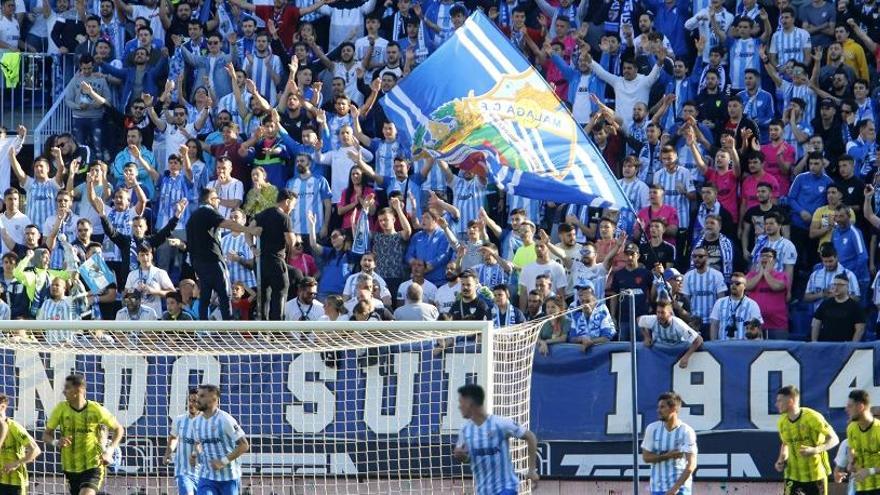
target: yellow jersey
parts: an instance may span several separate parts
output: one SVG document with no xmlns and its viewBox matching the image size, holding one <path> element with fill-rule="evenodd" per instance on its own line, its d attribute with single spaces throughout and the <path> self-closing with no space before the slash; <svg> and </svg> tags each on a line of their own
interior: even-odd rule
<svg viewBox="0 0 880 495">
<path fill-rule="evenodd" d="M 10 418 L 6 418 L 6 423 L 8 427 L 8 433 L 0 449 L 0 467 L 12 462 L 25 458 L 27 447 L 34 442 L 32 437 L 22 425 Z M 24 494 L 28 483 L 28 474 L 26 465 L 22 465 L 7 474 L 0 469 L 0 484 L 17 486 L 22 487 L 21 493 Z"/>
<path fill-rule="evenodd" d="M 118 423 L 115 417 L 101 405 L 93 401 L 87 401 L 85 406 L 80 410 L 74 409 L 67 401 L 63 401 L 54 408 L 46 425 L 46 429 L 52 431 L 60 427 L 62 437 L 70 437 L 72 441 L 71 445 L 61 449 L 61 458 L 63 471 L 71 473 L 79 473 L 102 466 L 100 457 L 104 450 L 104 445 L 107 430 L 116 428 Z"/>
<path fill-rule="evenodd" d="M 866 430 L 862 430 L 857 422 L 853 421 L 847 427 L 846 433 L 849 446 L 853 453 L 855 467 L 859 469 L 880 468 L 880 420 L 875 418 Z M 869 476 L 864 480 L 855 484 L 857 492 L 880 489 L 880 474 Z"/>
<path fill-rule="evenodd" d="M 782 414 L 778 421 L 778 427 L 781 440 L 788 448 L 788 459 L 784 473 L 784 479 L 802 482 L 818 481 L 825 479 L 830 475 L 831 469 L 827 451 L 813 456 L 802 456 L 799 452 L 800 447 L 817 447 L 824 444 L 828 436 L 833 433 L 833 428 L 819 412 L 802 406 L 799 417 L 793 421 L 789 419 L 787 414 Z"/>
</svg>

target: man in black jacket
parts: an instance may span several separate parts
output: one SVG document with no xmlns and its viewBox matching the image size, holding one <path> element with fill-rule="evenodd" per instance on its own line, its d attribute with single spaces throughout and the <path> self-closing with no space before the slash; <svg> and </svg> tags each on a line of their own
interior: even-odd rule
<svg viewBox="0 0 880 495">
<path fill-rule="evenodd" d="M 164 243 L 175 229 L 179 220 L 187 205 L 187 199 L 182 199 L 176 204 L 174 215 L 163 228 L 151 236 L 147 236 L 147 223 L 145 217 L 139 216 L 132 219 L 132 235 L 123 234 L 116 230 L 106 217 L 104 203 L 100 200 L 92 202 L 94 208 L 100 217 L 105 233 L 119 249 L 121 256 L 121 260 L 115 270 L 117 280 L 127 280 L 129 272 L 138 267 L 137 251 L 140 246 L 148 246 L 156 249 Z"/>
</svg>

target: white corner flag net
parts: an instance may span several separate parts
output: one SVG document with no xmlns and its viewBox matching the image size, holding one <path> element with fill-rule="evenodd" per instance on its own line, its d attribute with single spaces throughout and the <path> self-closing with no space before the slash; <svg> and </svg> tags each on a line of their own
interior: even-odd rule
<svg viewBox="0 0 880 495">
<path fill-rule="evenodd" d="M 539 324 L 493 329 L 488 322 L 110 322 L 0 321 L 0 391 L 10 397 L 7 414 L 25 427 L 44 451 L 30 468 L 29 494 L 68 494 L 57 449 L 41 442 L 49 412 L 63 399 L 64 378 L 73 372 L 86 376 L 88 399 L 100 403 L 116 416 L 126 433 L 114 463 L 109 466 L 103 493 L 118 495 L 176 494 L 175 463 L 163 463 L 173 419 L 187 413 L 189 391 L 203 383 L 221 387 L 220 408 L 238 420 L 252 447 L 242 458 L 241 494 L 259 495 L 322 494 L 474 493 L 469 468 L 451 456 L 463 420 L 458 410 L 457 388 L 466 383 L 480 383 L 487 391 L 487 409 L 528 427 L 532 360 Z M 530 493 L 525 442 L 511 440 L 512 459 L 522 481 L 520 493 Z"/>
</svg>

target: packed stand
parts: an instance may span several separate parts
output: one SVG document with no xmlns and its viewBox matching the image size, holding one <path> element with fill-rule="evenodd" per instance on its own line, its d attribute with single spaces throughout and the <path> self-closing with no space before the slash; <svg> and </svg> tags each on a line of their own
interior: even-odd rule
<svg viewBox="0 0 880 495">
<path fill-rule="evenodd" d="M 240 0 L 127 3 L 123 0 L 3 0 L 0 21 L 0 50 L 45 52 L 77 61 L 61 98 L 73 114 L 70 132 L 49 138 L 44 155 L 20 164 L 26 128 L 4 150 L 12 175 L 2 215 L 4 318 L 154 320 L 493 320 L 498 327 L 546 318 L 537 349 L 544 354 L 563 341 L 589 347 L 635 335 L 647 345 L 687 343 L 680 365 L 706 340 L 770 339 L 833 341 L 873 339 L 875 304 L 880 305 L 876 258 L 880 228 L 875 121 L 880 117 L 877 84 L 880 49 L 880 8 L 876 2 L 704 1 L 563 0 L 452 2 L 313 0 L 256 5 Z M 475 8 L 483 10 L 546 78 L 618 177 L 635 211 L 605 210 L 512 196 L 496 187 L 479 155 L 455 166 L 426 156 L 412 157 L 378 101 L 454 33 Z M 98 258 L 105 260 L 117 283 L 101 284 Z M 51 335 L 58 342 L 80 337 L 72 331 Z M 634 304 L 616 295 L 638 288 Z"/>
</svg>

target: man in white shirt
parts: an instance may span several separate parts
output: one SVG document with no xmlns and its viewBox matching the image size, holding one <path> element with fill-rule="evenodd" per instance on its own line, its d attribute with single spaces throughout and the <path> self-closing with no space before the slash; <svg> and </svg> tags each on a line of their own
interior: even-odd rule
<svg viewBox="0 0 880 495">
<path fill-rule="evenodd" d="M 136 290 L 142 295 L 141 306 L 152 309 L 155 315 L 162 314 L 161 301 L 168 293 L 177 290 L 166 271 L 153 265 L 153 248 L 143 244 L 138 249 L 137 254 L 139 265 L 137 270 L 132 270 L 128 275 L 125 285 L 125 291 Z"/>
<path fill-rule="evenodd" d="M 668 345 L 674 345 L 682 343 L 691 344 L 679 360 L 679 368 L 687 368 L 689 358 L 703 343 L 702 337 L 681 319 L 673 315 L 673 309 L 670 301 L 658 301 L 656 309 L 656 315 L 642 315 L 638 320 L 638 325 L 642 333 L 645 347 L 650 348 L 656 342 Z"/>
<path fill-rule="evenodd" d="M 737 271 L 731 275 L 730 295 L 717 299 L 710 313 L 710 330 L 711 340 L 742 340 L 746 338 L 746 323 L 756 320 L 763 325 L 761 310 L 754 300 L 745 295 L 746 275 Z"/>
<path fill-rule="evenodd" d="M 286 303 L 284 313 L 285 320 L 290 321 L 319 321 L 325 314 L 323 304 L 316 297 L 318 284 L 317 280 L 312 277 L 306 277 L 299 283 L 298 296 Z"/>
<path fill-rule="evenodd" d="M 666 53 L 661 43 L 657 45 L 655 54 L 657 62 L 648 75 L 639 74 L 635 60 L 629 58 L 622 60 L 622 76 L 617 76 L 608 72 L 597 62 L 588 55 L 588 51 L 582 52 L 581 56 L 586 57 L 594 74 L 609 85 L 614 88 L 616 99 L 616 115 L 622 118 L 624 130 L 629 128 L 633 118 L 633 108 L 637 102 L 648 104 L 650 93 L 650 89 L 659 76 L 666 58 Z"/>
<path fill-rule="evenodd" d="M 143 320 L 145 321 L 158 320 L 157 313 L 151 308 L 140 305 L 143 295 L 138 289 L 126 289 L 123 298 L 123 308 L 118 311 L 115 318 L 116 321 L 136 321 Z"/>
<path fill-rule="evenodd" d="M 550 251 L 546 241 L 542 240 L 538 240 L 535 244 L 536 261 L 525 266 L 520 275 L 519 281 L 520 307 L 525 308 L 527 303 L 528 292 L 536 288 L 536 280 L 539 275 L 547 275 L 550 279 L 552 286 L 560 300 L 565 300 L 565 294 L 567 286 L 567 278 L 564 267 L 560 264 L 550 259 Z"/>
<path fill-rule="evenodd" d="M 21 32 L 19 21 L 15 14 L 16 11 L 15 0 L 2 0 L 2 10 L 0 10 L 0 53 L 9 52 L 17 52 L 21 47 L 20 30 Z"/>
<path fill-rule="evenodd" d="M 10 188 L 5 191 L 4 196 L 5 211 L 0 216 L 0 228 L 4 229 L 15 243 L 20 244 L 24 244 L 24 230 L 27 225 L 31 224 L 31 220 L 19 209 L 20 201 L 20 196 L 18 190 L 14 188 Z M 5 243 L 0 243 L 2 246 L 0 253 L 7 253 L 9 249 Z"/>
<path fill-rule="evenodd" d="M 397 293 L 397 300 L 401 305 L 404 301 L 408 300 L 406 296 L 408 290 L 411 285 L 419 285 L 422 290 L 421 296 L 423 300 L 430 304 L 436 303 L 438 289 L 437 286 L 425 278 L 425 261 L 417 258 L 413 258 L 410 263 L 411 271 L 411 279 L 403 282 L 399 285 Z"/>
</svg>

